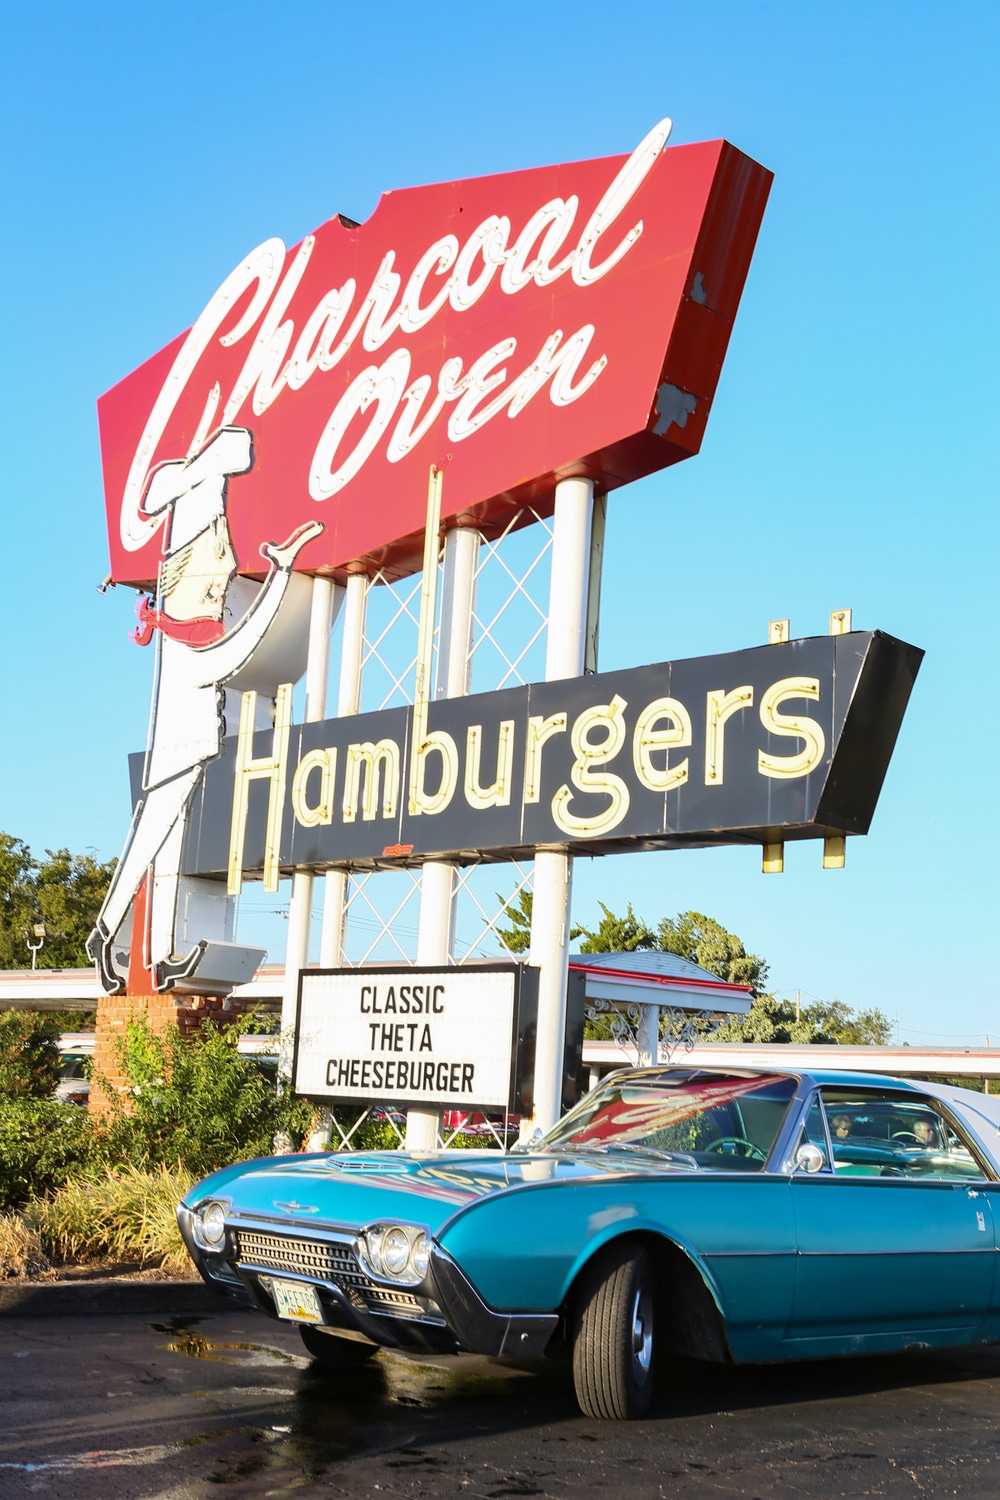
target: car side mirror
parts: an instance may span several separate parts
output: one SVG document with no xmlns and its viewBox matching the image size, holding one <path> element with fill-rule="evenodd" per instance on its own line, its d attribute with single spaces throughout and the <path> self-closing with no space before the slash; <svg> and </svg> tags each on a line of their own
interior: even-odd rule
<svg viewBox="0 0 1000 1500">
<path fill-rule="evenodd" d="M 542 1130 L 536 1126 L 530 1135 L 519 1141 L 510 1149 L 514 1152 L 524 1152 L 529 1153 L 533 1151 L 542 1138 L 543 1134 Z"/>
<path fill-rule="evenodd" d="M 811 1143 L 803 1143 L 797 1150 L 795 1160 L 795 1170 L 804 1172 L 811 1175 L 822 1170 L 826 1163 L 825 1155 L 821 1148 Z"/>
</svg>

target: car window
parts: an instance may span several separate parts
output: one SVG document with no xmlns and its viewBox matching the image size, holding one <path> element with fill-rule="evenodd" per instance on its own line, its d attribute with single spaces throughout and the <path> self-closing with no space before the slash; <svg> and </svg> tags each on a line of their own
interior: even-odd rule
<svg viewBox="0 0 1000 1500">
<path fill-rule="evenodd" d="M 911 1092 L 838 1088 L 823 1088 L 822 1093 L 830 1134 L 836 1175 L 890 1177 L 929 1180 L 980 1179 L 985 1175 L 970 1143 L 934 1101 Z"/>
<path fill-rule="evenodd" d="M 769 1155 L 797 1084 L 788 1076 L 732 1074 L 680 1069 L 653 1075 L 609 1079 L 578 1104 L 534 1149 L 636 1152 L 682 1157 L 688 1167 L 732 1171 L 760 1171 Z"/>
</svg>

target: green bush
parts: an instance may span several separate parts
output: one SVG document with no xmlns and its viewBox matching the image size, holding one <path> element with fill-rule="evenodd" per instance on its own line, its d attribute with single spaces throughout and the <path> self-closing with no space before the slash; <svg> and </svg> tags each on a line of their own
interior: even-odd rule
<svg viewBox="0 0 1000 1500">
<path fill-rule="evenodd" d="M 13 1097 L 42 1098 L 53 1095 L 58 1079 L 59 1057 L 58 1039 L 59 1030 L 57 1021 L 35 1012 L 9 1010 L 0 1013 L 0 1098 Z"/>
<path fill-rule="evenodd" d="M 162 1036 L 154 1036 L 144 1018 L 131 1022 L 117 1046 L 119 1066 L 131 1083 L 123 1096 L 110 1090 L 113 1116 L 101 1134 L 101 1153 L 109 1165 L 127 1161 L 140 1168 L 181 1165 L 198 1178 L 235 1161 L 273 1154 L 275 1136 L 286 1135 L 297 1148 L 310 1128 L 315 1112 L 313 1106 L 276 1093 L 274 1084 L 252 1059 L 238 1055 L 238 1038 L 246 1023 L 220 1028 L 206 1026 L 194 1036 L 183 1040 L 175 1027 Z"/>
<path fill-rule="evenodd" d="M 16 1277 L 34 1277 L 51 1275 L 51 1266 L 48 1258 L 45 1254 L 41 1237 L 37 1230 L 25 1223 L 21 1215 L 14 1213 L 0 1213 L 0 1280 Z"/>
<path fill-rule="evenodd" d="M 398 1132 L 390 1122 L 382 1120 L 367 1120 L 356 1129 L 351 1137 L 350 1148 L 356 1151 L 391 1151 L 400 1148 L 400 1138 Z M 340 1148 L 339 1137 L 335 1134 L 331 1142 L 332 1149 Z M 350 1124 L 345 1125 L 341 1119 L 342 1126 L 347 1132 L 351 1128 Z"/>
<path fill-rule="evenodd" d="M 49 1254 L 61 1260 L 108 1258 L 176 1268 L 191 1263 L 179 1232 L 175 1207 L 192 1185 L 192 1175 L 181 1167 L 161 1167 L 146 1171 L 127 1166 L 117 1171 L 108 1170 L 79 1177 L 44 1199 L 32 1203 L 25 1212 L 27 1228 L 34 1231 Z"/>
<path fill-rule="evenodd" d="M 51 1099 L 15 1097 L 0 1099 L 0 1209 L 18 1205 L 60 1187 L 71 1176 L 86 1168 L 94 1160 L 95 1136 L 87 1110 Z"/>
</svg>

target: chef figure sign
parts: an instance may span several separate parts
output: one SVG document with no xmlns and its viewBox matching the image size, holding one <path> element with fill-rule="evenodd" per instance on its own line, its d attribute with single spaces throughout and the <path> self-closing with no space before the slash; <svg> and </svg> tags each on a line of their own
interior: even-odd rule
<svg viewBox="0 0 1000 1500">
<path fill-rule="evenodd" d="M 291 570 L 300 550 L 324 529 L 318 521 L 300 527 L 282 544 L 264 544 L 259 551 L 272 567 L 262 586 L 237 576 L 238 563 L 226 518 L 229 478 L 247 473 L 254 463 L 252 432 L 244 427 L 221 427 L 191 458 L 158 465 L 148 480 L 139 511 L 144 520 L 162 517 L 164 545 L 155 604 L 144 598 L 138 606 L 139 627 L 132 637 L 140 646 L 156 640 L 157 660 L 150 729 L 142 786 L 126 843 L 88 948 L 109 994 L 125 990 L 128 939 L 118 940 L 135 896 L 149 873 L 144 963 L 157 990 L 168 990 L 185 980 L 212 981 L 198 971 L 208 946 L 224 970 L 215 980 L 250 978 L 262 953 L 232 944 L 232 904 L 215 883 L 181 876 L 181 860 L 188 812 L 206 763 L 221 754 L 226 728 L 226 687 L 253 688 L 272 701 L 279 681 L 294 680 L 303 670 L 310 584 Z"/>
</svg>

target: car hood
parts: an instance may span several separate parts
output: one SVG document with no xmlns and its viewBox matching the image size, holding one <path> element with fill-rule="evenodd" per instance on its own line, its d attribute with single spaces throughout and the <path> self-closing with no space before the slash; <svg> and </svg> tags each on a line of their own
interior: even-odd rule
<svg viewBox="0 0 1000 1500">
<path fill-rule="evenodd" d="M 231 1199 L 233 1215 L 286 1221 L 303 1229 L 308 1224 L 356 1229 L 388 1217 L 423 1224 L 434 1234 L 457 1213 L 482 1198 L 536 1184 L 614 1178 L 652 1170 L 673 1175 L 670 1163 L 586 1152 L 501 1155 L 494 1151 L 417 1155 L 401 1152 L 328 1154 L 273 1158 L 226 1168 L 198 1184 L 184 1200 L 192 1208 L 212 1195 Z M 677 1171 L 677 1176 L 691 1177 L 690 1171 Z"/>
</svg>

